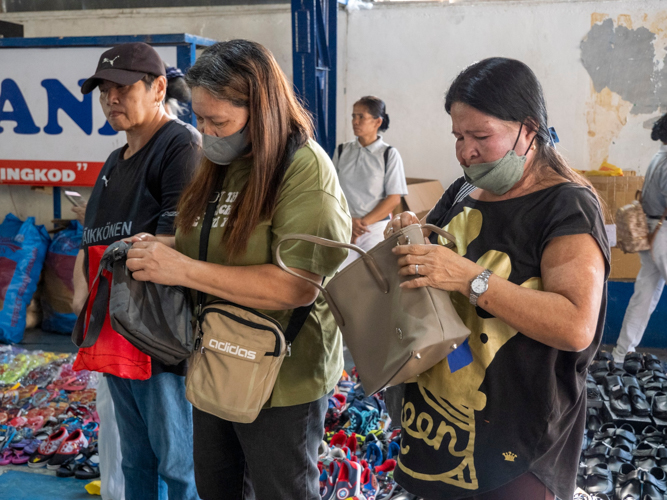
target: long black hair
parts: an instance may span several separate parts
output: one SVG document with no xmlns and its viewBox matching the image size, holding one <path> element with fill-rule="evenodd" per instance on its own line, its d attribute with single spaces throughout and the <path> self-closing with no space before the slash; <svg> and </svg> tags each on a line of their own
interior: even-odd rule
<svg viewBox="0 0 667 500">
<path fill-rule="evenodd" d="M 535 143 L 536 147 L 534 165 L 541 169 L 548 168 L 569 181 L 592 188 L 590 182 L 571 168 L 565 159 L 555 148 L 548 125 L 548 117 L 542 88 L 533 71 L 525 64 L 517 60 L 499 57 L 493 57 L 475 63 L 464 70 L 457 76 L 447 92 L 445 102 L 445 109 L 450 115 L 452 105 L 456 102 L 464 103 L 486 114 L 504 121 L 518 122 L 536 133 Z"/>
<path fill-rule="evenodd" d="M 667 145 L 667 113 L 657 120 L 654 124 L 652 128 L 651 139 L 655 141 L 661 141 Z"/>
<path fill-rule="evenodd" d="M 370 115 L 374 118 L 382 118 L 382 122 L 379 128 L 379 132 L 385 132 L 389 127 L 390 120 L 386 110 L 386 106 L 383 100 L 375 96 L 364 96 L 357 101 L 354 105 L 362 105 L 366 107 Z"/>
</svg>

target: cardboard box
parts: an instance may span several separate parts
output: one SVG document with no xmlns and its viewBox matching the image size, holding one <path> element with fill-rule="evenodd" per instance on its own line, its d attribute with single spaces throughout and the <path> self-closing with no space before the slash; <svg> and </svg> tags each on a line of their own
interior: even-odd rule
<svg viewBox="0 0 667 500">
<path fill-rule="evenodd" d="M 589 177 L 588 179 L 596 190 L 599 196 L 604 203 L 603 210 L 605 217 L 605 224 L 611 224 L 615 223 L 615 214 L 617 209 L 634 201 L 637 191 L 642 189 L 644 181 L 644 176 L 630 175 L 633 171 L 624 171 L 625 176 L 619 177 Z"/>
<path fill-rule="evenodd" d="M 440 199 L 444 193 L 444 189 L 441 183 L 437 180 L 414 178 L 406 178 L 408 190 L 408 194 L 401 199 L 401 203 L 392 211 L 396 215 L 406 211 L 411 211 L 415 213 L 419 219 L 422 219 Z"/>
<path fill-rule="evenodd" d="M 609 280 L 635 280 L 639 271 L 641 266 L 639 254 L 638 253 L 628 254 L 622 252 L 619 248 L 613 247 L 611 250 L 611 270 Z"/>
</svg>

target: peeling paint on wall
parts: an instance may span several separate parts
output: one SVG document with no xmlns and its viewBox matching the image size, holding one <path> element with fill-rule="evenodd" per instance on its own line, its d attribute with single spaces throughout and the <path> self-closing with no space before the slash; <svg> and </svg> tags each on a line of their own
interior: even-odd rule
<svg viewBox="0 0 667 500">
<path fill-rule="evenodd" d="M 618 94 L 625 100 L 633 104 L 630 113 L 643 114 L 654 112 L 659 106 L 656 85 L 662 75 L 655 71 L 654 64 L 655 51 L 653 45 L 656 35 L 646 28 L 629 29 L 622 25 L 614 27 L 613 19 L 607 19 L 600 24 L 595 24 L 581 44 L 581 60 L 592 80 L 596 92 L 601 92 L 605 87 Z"/>
<path fill-rule="evenodd" d="M 592 100 L 589 104 L 586 114 L 588 129 L 589 161 L 589 169 L 598 169 L 601 164 L 608 159 L 609 148 L 627 122 L 628 114 L 632 106 L 631 102 L 626 101 L 608 88 L 604 88 L 599 93 L 592 89 Z"/>
<path fill-rule="evenodd" d="M 610 147 L 628 121 L 628 114 L 641 115 L 667 111 L 667 16 L 667 11 L 655 16 L 644 15 L 634 20 L 630 15 L 622 14 L 618 16 L 615 23 L 607 14 L 595 13 L 591 16 L 591 29 L 580 45 L 582 63 L 591 78 L 591 94 L 586 113 L 588 128 L 589 168 L 596 169 L 608 158 Z"/>
</svg>

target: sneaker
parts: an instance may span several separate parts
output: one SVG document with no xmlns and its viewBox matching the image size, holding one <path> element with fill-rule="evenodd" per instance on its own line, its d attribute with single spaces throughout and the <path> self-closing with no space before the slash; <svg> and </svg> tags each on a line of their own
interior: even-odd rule
<svg viewBox="0 0 667 500">
<path fill-rule="evenodd" d="M 48 470 L 58 470 L 63 463 L 79 454 L 81 450 L 87 448 L 88 444 L 88 441 L 81 429 L 78 429 L 73 432 L 63 441 L 58 449 L 48 462 L 47 467 Z"/>
<path fill-rule="evenodd" d="M 336 482 L 333 499 L 347 499 L 350 497 L 364 498 L 361 492 L 361 478 L 362 472 L 360 464 L 349 460 L 344 460 L 339 462 L 340 466 L 340 471 Z"/>
<path fill-rule="evenodd" d="M 56 454 L 61 445 L 69 436 L 68 432 L 65 428 L 61 428 L 47 438 L 42 443 L 35 454 L 29 459 L 28 464 L 29 468 L 42 468 L 48 463 L 52 456 Z"/>
<path fill-rule="evenodd" d="M 324 470 L 320 477 L 320 492 L 322 500 L 333 500 L 335 491 L 336 484 L 340 470 L 340 462 L 334 461 L 328 465 L 328 470 Z"/>
<path fill-rule="evenodd" d="M 366 454 L 365 458 L 371 468 L 375 468 L 381 466 L 383 462 L 383 454 L 381 449 L 377 442 L 370 442 L 367 447 Z"/>
<path fill-rule="evenodd" d="M 378 483 L 377 479 L 371 471 L 367 466 L 362 472 L 361 481 L 363 494 L 368 498 L 374 498 L 377 493 L 378 489 Z"/>
</svg>

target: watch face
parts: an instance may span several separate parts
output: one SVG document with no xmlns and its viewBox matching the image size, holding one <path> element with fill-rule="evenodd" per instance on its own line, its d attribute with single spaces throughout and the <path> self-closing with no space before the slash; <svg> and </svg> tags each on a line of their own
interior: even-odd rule
<svg viewBox="0 0 667 500">
<path fill-rule="evenodd" d="M 487 289 L 488 285 L 487 284 L 484 280 L 477 278 L 471 283 L 471 288 L 473 292 L 479 295 L 479 294 L 484 293 Z"/>
</svg>

